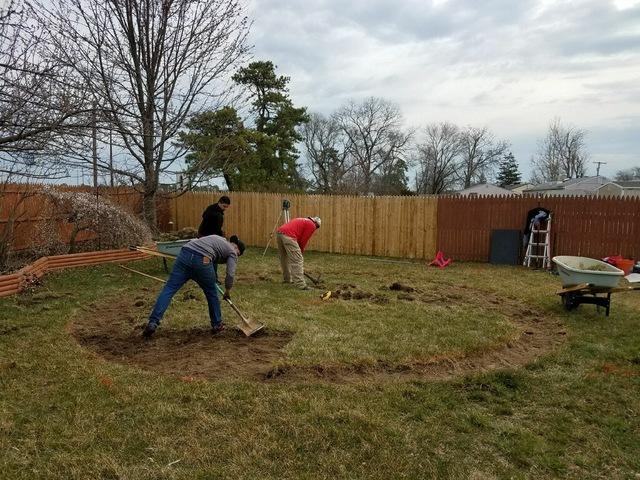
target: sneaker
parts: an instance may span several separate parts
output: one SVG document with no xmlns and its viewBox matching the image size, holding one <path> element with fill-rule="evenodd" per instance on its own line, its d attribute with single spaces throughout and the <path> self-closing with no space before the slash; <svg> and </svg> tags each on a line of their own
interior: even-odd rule
<svg viewBox="0 0 640 480">
<path fill-rule="evenodd" d="M 212 328 L 211 333 L 215 335 L 221 332 L 225 329 L 225 324 L 223 323 L 218 324 L 220 325 L 214 326 Z"/>
<path fill-rule="evenodd" d="M 306 285 L 302 287 L 299 287 L 299 289 L 304 291 L 311 290 L 311 288 L 307 285 Z"/>
<path fill-rule="evenodd" d="M 156 330 L 156 326 L 152 325 L 153 324 L 148 324 L 145 328 L 142 334 L 143 337 L 148 339 L 152 337 Z"/>
</svg>

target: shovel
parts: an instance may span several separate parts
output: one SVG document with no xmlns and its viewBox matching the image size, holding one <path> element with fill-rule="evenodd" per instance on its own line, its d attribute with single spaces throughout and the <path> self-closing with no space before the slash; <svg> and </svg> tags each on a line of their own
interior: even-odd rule
<svg viewBox="0 0 640 480">
<path fill-rule="evenodd" d="M 266 325 L 256 322 L 254 322 L 246 318 L 232 302 L 229 298 L 225 300 L 239 316 L 241 320 L 241 324 L 237 326 L 246 336 L 250 336 L 263 329 Z M 167 282 L 162 279 L 130 268 L 123 265 L 119 265 L 120 268 L 127 270 L 163 283 Z M 223 295 L 223 290 L 216 284 L 217 290 Z"/>
<path fill-rule="evenodd" d="M 266 325 L 256 322 L 254 322 L 246 318 L 235 305 L 230 299 L 224 299 L 231 307 L 241 319 L 241 324 L 237 327 L 241 329 L 246 336 L 250 336 L 254 334 L 263 329 Z M 215 285 L 217 289 L 224 297 L 224 293 L 218 284 Z"/>
</svg>

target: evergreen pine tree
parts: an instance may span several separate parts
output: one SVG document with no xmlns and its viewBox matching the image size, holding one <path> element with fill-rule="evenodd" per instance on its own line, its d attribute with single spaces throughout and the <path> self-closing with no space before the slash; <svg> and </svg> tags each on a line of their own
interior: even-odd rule
<svg viewBox="0 0 640 480">
<path fill-rule="evenodd" d="M 521 179 L 521 175 L 518 170 L 518 165 L 512 153 L 510 151 L 500 163 L 500 167 L 497 176 L 497 182 L 498 186 L 503 187 L 520 183 Z"/>
</svg>

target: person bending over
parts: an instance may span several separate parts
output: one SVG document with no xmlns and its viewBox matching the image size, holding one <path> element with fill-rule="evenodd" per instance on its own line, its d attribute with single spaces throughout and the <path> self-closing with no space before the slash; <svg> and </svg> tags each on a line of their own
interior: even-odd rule
<svg viewBox="0 0 640 480">
<path fill-rule="evenodd" d="M 216 284 L 217 278 L 214 268 L 214 264 L 226 263 L 226 272 L 224 298 L 230 298 L 230 292 L 233 285 L 238 258 L 245 251 L 245 245 L 234 234 L 229 241 L 222 237 L 215 234 L 188 241 L 182 248 L 174 264 L 168 280 L 158 297 L 143 333 L 143 337 L 150 338 L 155 332 L 175 293 L 189 280 L 195 281 L 203 291 L 207 300 L 212 330 L 212 333 L 218 333 L 224 328 Z"/>
<path fill-rule="evenodd" d="M 305 218 L 296 218 L 281 226 L 277 231 L 277 240 L 279 255 L 285 283 L 293 283 L 296 287 L 304 290 L 308 290 L 304 277 L 304 260 L 302 255 L 309 240 L 316 230 L 320 228 L 321 222 L 320 217 L 307 217 Z"/>
</svg>

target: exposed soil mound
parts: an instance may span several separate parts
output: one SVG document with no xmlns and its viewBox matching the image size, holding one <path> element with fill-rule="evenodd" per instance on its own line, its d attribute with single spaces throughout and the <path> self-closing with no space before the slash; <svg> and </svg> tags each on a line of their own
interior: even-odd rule
<svg viewBox="0 0 640 480">
<path fill-rule="evenodd" d="M 379 304 L 385 304 L 389 302 L 389 300 L 386 296 L 365 291 L 359 290 L 357 286 L 352 284 L 346 284 L 342 285 L 332 293 L 331 298 L 346 300 L 364 300 Z"/>
<path fill-rule="evenodd" d="M 401 291 L 410 293 L 416 291 L 413 287 L 404 285 L 398 282 L 396 282 L 389 286 L 389 290 L 396 291 Z"/>
</svg>

